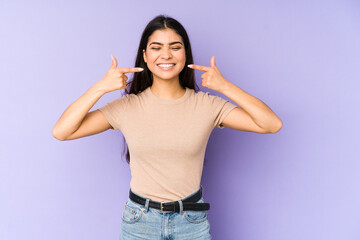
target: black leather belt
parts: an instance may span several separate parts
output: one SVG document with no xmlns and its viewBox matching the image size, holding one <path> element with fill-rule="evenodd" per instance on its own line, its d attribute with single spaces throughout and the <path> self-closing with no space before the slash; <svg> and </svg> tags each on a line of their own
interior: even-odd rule
<svg viewBox="0 0 360 240">
<path fill-rule="evenodd" d="M 197 201 L 201 199 L 202 195 L 202 185 L 201 188 L 193 195 L 189 197 L 182 200 L 183 207 L 183 211 L 188 210 L 198 211 L 209 210 L 210 208 L 210 204 L 208 203 L 197 203 Z M 161 202 L 155 201 L 150 199 L 149 203 L 149 207 L 157 209 L 164 213 L 167 212 L 180 212 L 180 206 L 178 201 L 168 202 Z M 131 188 L 129 191 L 129 198 L 133 201 L 137 203 L 145 206 L 146 200 L 146 198 L 144 198 L 138 195 L 131 191 Z"/>
</svg>

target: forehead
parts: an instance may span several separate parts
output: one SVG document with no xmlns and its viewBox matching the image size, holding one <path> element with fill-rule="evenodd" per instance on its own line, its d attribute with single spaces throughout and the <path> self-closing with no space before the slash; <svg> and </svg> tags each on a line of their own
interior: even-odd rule
<svg viewBox="0 0 360 240">
<path fill-rule="evenodd" d="M 171 42 L 178 41 L 183 42 L 182 39 L 182 37 L 173 30 L 171 29 L 160 29 L 162 30 L 157 30 L 153 32 L 150 36 L 148 40 L 148 46 L 151 42 L 155 42 L 154 41 L 162 43 L 167 44 Z"/>
</svg>

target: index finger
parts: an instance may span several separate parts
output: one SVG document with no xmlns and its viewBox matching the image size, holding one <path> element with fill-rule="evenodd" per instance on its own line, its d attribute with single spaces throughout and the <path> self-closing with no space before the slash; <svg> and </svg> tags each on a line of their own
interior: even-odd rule
<svg viewBox="0 0 360 240">
<path fill-rule="evenodd" d="M 143 68 L 119 68 L 119 70 L 123 73 L 129 73 L 136 72 L 140 72 L 144 70 Z"/>
<path fill-rule="evenodd" d="M 210 70 L 212 68 L 208 67 L 202 66 L 201 65 L 189 64 L 188 66 L 193 69 L 199 70 L 201 71 L 205 71 L 205 72 Z"/>
</svg>

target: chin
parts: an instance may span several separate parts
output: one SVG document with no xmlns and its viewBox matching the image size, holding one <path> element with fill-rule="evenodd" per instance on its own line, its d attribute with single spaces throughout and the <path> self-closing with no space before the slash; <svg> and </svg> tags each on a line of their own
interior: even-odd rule
<svg viewBox="0 0 360 240">
<path fill-rule="evenodd" d="M 165 76 L 157 75 L 155 76 L 159 79 L 167 80 L 171 80 L 178 77 L 178 75 L 170 76 Z"/>
<path fill-rule="evenodd" d="M 152 70 L 153 75 L 154 75 L 158 78 L 168 80 L 170 80 L 174 78 L 179 77 L 179 75 L 181 71 L 180 72 L 172 73 L 155 72 L 154 72 Z"/>
</svg>

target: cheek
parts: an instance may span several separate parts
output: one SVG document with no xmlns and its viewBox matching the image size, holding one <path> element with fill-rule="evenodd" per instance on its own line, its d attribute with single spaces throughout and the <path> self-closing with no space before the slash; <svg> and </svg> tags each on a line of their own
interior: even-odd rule
<svg viewBox="0 0 360 240">
<path fill-rule="evenodd" d="M 146 63 L 149 69 L 152 71 L 155 69 L 156 65 L 154 64 L 155 58 L 150 54 L 148 55 L 147 56 L 147 63 Z"/>
<path fill-rule="evenodd" d="M 184 59 L 186 59 L 186 55 L 184 49 L 182 52 L 181 50 L 181 55 L 182 59 L 186 60 Z"/>
<path fill-rule="evenodd" d="M 148 64 L 150 64 L 154 61 L 155 57 L 153 54 L 147 54 L 146 56 Z"/>
<path fill-rule="evenodd" d="M 182 52 L 177 55 L 177 59 L 185 64 L 186 60 L 186 57 L 185 52 Z"/>
</svg>

